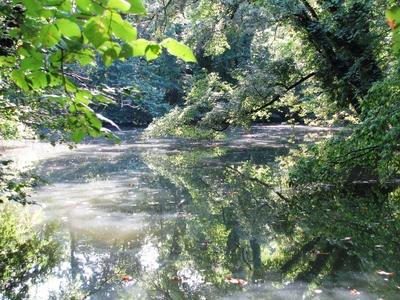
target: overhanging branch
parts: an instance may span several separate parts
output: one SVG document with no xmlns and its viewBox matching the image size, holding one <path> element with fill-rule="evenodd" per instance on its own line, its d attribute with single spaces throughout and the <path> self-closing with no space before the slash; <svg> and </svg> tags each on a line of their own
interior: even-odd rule
<svg viewBox="0 0 400 300">
<path fill-rule="evenodd" d="M 259 107 L 248 112 L 247 114 L 250 114 L 255 113 L 261 111 L 267 107 L 271 105 L 281 99 L 284 95 L 285 94 L 277 94 L 273 96 L 272 100 Z M 286 93 L 300 85 L 307 80 L 311 78 L 316 75 L 316 72 L 312 72 L 291 85 L 287 87 L 285 93 Z"/>
</svg>

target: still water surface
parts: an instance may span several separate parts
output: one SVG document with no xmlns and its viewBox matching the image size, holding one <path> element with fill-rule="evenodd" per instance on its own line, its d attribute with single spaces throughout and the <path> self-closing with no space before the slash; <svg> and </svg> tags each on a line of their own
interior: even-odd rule
<svg viewBox="0 0 400 300">
<path fill-rule="evenodd" d="M 119 146 L 103 141 L 88 142 L 72 150 L 58 146 L 54 148 L 44 143 L 32 143 L 11 147 L 7 154 L 20 164 L 30 165 L 48 184 L 37 189 L 31 199 L 41 205 L 33 209 L 42 211 L 46 223 L 57 222 L 59 226 L 56 232 L 63 254 L 56 268 L 44 279 L 30 288 L 29 299 L 139 299 L 380 299 L 400 299 L 399 291 L 392 278 L 381 276 L 374 270 L 368 272 L 352 264 L 352 256 L 320 242 L 330 239 L 329 228 L 337 226 L 334 222 L 310 237 L 304 233 L 316 223 L 297 222 L 270 193 L 267 187 L 243 175 L 248 171 L 266 172 L 275 166 L 277 157 L 285 155 L 300 144 L 312 142 L 331 133 L 321 128 L 278 126 L 255 126 L 249 131 L 234 131 L 226 142 L 198 142 L 175 139 L 142 139 L 138 130 L 120 132 L 122 142 Z M 336 238 L 340 241 L 353 238 L 344 233 Z"/>
</svg>

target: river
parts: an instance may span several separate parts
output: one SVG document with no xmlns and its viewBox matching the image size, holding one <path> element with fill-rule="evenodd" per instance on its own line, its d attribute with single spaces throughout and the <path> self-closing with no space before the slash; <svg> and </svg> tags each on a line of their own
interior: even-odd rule
<svg viewBox="0 0 400 300">
<path fill-rule="evenodd" d="M 392 281 L 391 273 L 383 271 L 377 267 L 368 271 L 352 262 L 365 251 L 362 245 L 346 252 L 326 245 L 334 245 L 331 234 L 337 236 L 337 244 L 351 242 L 357 232 L 349 232 L 336 224 L 320 225 L 311 214 L 299 221 L 265 184 L 257 182 L 252 176 L 267 176 L 277 165 L 276 158 L 287 154 L 301 144 L 313 142 L 332 133 L 327 129 L 296 126 L 254 126 L 249 130 L 235 130 L 226 141 L 205 142 L 176 139 L 143 139 L 140 130 L 119 132 L 121 143 L 117 145 L 102 140 L 88 141 L 71 150 L 64 146 L 53 146 L 40 142 L 21 142 L 7 143 L 3 148 L 5 157 L 13 159 L 20 168 L 29 168 L 48 183 L 36 188 L 30 199 L 37 203 L 28 210 L 41 216 L 40 224 L 56 224 L 52 235 L 59 245 L 61 255 L 49 273 L 28 284 L 29 288 L 24 297 L 30 299 L 373 299 L 397 299 L 398 286 Z M 371 240 L 371 250 L 374 256 L 386 255 L 378 251 L 384 246 Z"/>
</svg>

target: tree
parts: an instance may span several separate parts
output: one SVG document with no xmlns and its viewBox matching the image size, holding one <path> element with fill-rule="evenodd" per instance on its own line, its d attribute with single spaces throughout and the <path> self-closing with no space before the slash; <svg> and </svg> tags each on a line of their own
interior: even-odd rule
<svg viewBox="0 0 400 300">
<path fill-rule="evenodd" d="M 187 21 L 183 22 L 183 34 L 196 51 L 199 64 L 207 73 L 216 73 L 222 84 L 232 85 L 232 91 L 228 97 L 223 96 L 206 110 L 197 111 L 198 123 L 189 125 L 201 130 L 223 130 L 231 124 L 237 125 L 248 124 L 256 120 L 264 120 L 323 123 L 327 124 L 355 122 L 362 116 L 360 103 L 374 83 L 383 79 L 386 71 L 390 69 L 390 45 L 385 37 L 387 29 L 383 15 L 388 1 L 295 1 L 275 0 L 253 1 L 204 1 L 186 2 L 184 13 Z M 200 99 L 193 98 L 190 92 L 192 85 L 187 85 L 187 110 L 190 105 L 194 112 L 205 99 L 206 91 Z M 167 7 L 169 26 L 176 26 L 172 4 Z M 202 120 L 208 120 L 210 113 L 220 122 L 214 125 Z M 188 124 L 181 113 L 182 127 Z M 174 128 L 176 128 L 177 111 L 174 112 Z"/>
<path fill-rule="evenodd" d="M 196 60 L 190 49 L 174 39 L 166 38 L 159 43 L 137 38 L 137 29 L 125 19 L 127 15 L 141 16 L 147 13 L 141 0 L 61 0 L 57 1 L 51 0 L 44 1 L 30 0 L 12 0 L 1 3 L 0 19 L 2 30 L 0 41 L 2 48 L 0 59 L 1 78 L 7 91 L 14 91 L 14 85 L 25 95 L 26 106 L 31 108 L 37 107 L 42 108 L 49 114 L 49 120 L 56 120 L 55 128 L 67 133 L 66 139 L 70 138 L 75 142 L 79 142 L 86 134 L 95 137 L 103 135 L 110 136 L 110 132 L 102 126 L 102 122 L 115 123 L 95 112 L 91 107 L 94 103 L 107 104 L 111 100 L 101 91 L 88 89 L 79 85 L 79 75 L 72 73 L 70 67 L 75 64 L 84 66 L 96 63 L 96 57 L 100 56 L 107 67 L 117 59 L 124 60 L 130 57 L 144 57 L 149 61 L 158 57 L 163 49 L 187 62 L 195 62 Z M 18 107 L 7 93 L 3 97 L 5 104 L 1 111 L 19 111 Z"/>
</svg>

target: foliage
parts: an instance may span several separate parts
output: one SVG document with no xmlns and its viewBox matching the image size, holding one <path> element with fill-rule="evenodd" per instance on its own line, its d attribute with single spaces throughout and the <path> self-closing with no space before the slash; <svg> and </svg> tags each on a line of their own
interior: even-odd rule
<svg viewBox="0 0 400 300">
<path fill-rule="evenodd" d="M 225 124 L 248 124 L 254 121 L 305 123 L 321 125 L 340 125 L 359 122 L 361 114 L 361 101 L 373 84 L 385 77 L 385 71 L 393 69 L 389 54 L 389 44 L 385 36 L 387 32 L 383 14 L 389 2 L 383 1 L 351 1 L 343 2 L 333 1 L 315 2 L 301 1 L 212 1 L 205 0 L 183 5 L 187 18 L 187 24 L 177 17 L 179 6 L 168 6 L 165 13 L 171 20 L 170 26 L 176 26 L 177 21 L 183 23 L 186 40 L 195 47 L 199 65 L 208 74 L 217 73 L 221 84 L 230 84 L 232 89 L 226 104 L 214 103 L 214 110 L 223 110 L 218 116 L 216 129 L 223 129 Z M 186 106 L 201 116 L 202 112 L 190 99 L 191 95 L 186 94 Z M 193 123 L 192 127 L 201 131 L 204 127 L 203 120 L 198 119 L 199 124 Z M 201 76 L 194 76 L 193 81 L 202 80 Z M 181 126 L 186 128 L 185 120 L 182 120 Z M 217 45 L 212 51 L 211 43 Z M 175 121 L 174 128 L 178 125 Z"/>
<path fill-rule="evenodd" d="M 167 263 L 143 280 L 156 292 L 174 298 L 205 297 L 207 283 L 222 290 L 235 290 L 227 276 L 255 282 L 275 275 L 273 282 L 290 288 L 297 282 L 305 282 L 302 295 L 312 295 L 314 286 L 324 287 L 339 274 L 357 271 L 368 273 L 373 280 L 364 287 L 370 291 L 383 290 L 390 296 L 396 293 L 399 280 L 397 273 L 390 282 L 377 279 L 376 270 L 398 270 L 399 200 L 398 182 L 400 169 L 399 148 L 400 128 L 398 64 L 391 58 L 383 12 L 391 1 L 307 1 L 270 0 L 248 1 L 151 1 L 152 12 L 161 14 L 145 21 L 155 27 L 143 32 L 167 37 L 158 42 L 137 38 L 136 16 L 125 17 L 125 13 L 145 14 L 140 1 L 77 1 L 74 9 L 69 1 L 63 1 L 60 6 L 47 2 L 46 10 L 40 2 L 24 0 L 20 6 L 10 2 L 3 4 L 1 41 L 4 45 L 0 59 L 5 90 L 2 131 L 4 136 L 16 136 L 12 122 L 26 121 L 26 115 L 35 114 L 31 121 L 69 134 L 73 141 L 79 141 L 87 134 L 94 136 L 108 134 L 99 120 L 111 122 L 94 111 L 107 105 L 111 96 L 134 98 L 134 106 L 142 101 L 134 77 L 139 73 L 155 82 L 158 78 L 138 72 L 120 79 L 132 65 L 140 63 L 131 57 L 142 57 L 152 62 L 163 50 L 188 62 L 197 61 L 189 48 L 172 38 L 180 37 L 194 47 L 199 66 L 187 70 L 188 79 L 182 73 L 183 65 L 171 72 L 185 91 L 185 103 L 180 103 L 147 129 L 147 135 L 214 138 L 231 125 L 249 126 L 255 121 L 284 121 L 347 126 L 332 137 L 311 145 L 303 145 L 284 153 L 278 164 L 268 160 L 265 149 L 254 149 L 247 162 L 220 163 L 238 155 L 231 149 L 209 149 L 161 156 L 149 154 L 144 158 L 149 168 L 188 197 L 176 207 L 182 214 L 174 221 L 167 221 L 174 231 L 160 242 L 161 259 Z M 0 187 L 6 198 L 23 202 L 25 184 L 9 174 L 4 165 Z M 387 11 L 387 20 L 392 30 L 395 56 L 399 54 L 399 7 L 395 6 Z M 162 89 L 151 90 L 148 86 L 143 91 L 155 102 L 142 104 L 148 109 L 162 112 L 169 108 L 162 104 Z M 187 266 L 203 279 L 191 290 L 184 287 L 179 278 Z M 24 111 L 13 100 L 15 83 L 24 93 Z M 84 85 L 81 73 L 90 75 L 97 86 Z M 110 72 L 96 64 L 99 56 Z"/>
<path fill-rule="evenodd" d="M 96 55 L 100 55 L 106 66 L 110 66 L 117 59 L 123 60 L 133 56 L 145 57 L 148 61 L 158 57 L 164 49 L 187 62 L 196 62 L 195 57 L 187 46 L 169 38 L 165 39 L 160 43 L 137 38 L 137 29 L 129 22 L 123 19 L 122 15 L 126 13 L 140 15 L 147 13 L 139 0 L 122 1 L 118 0 L 106 1 L 81 0 L 76 2 L 76 7 L 71 0 L 64 0 L 59 2 L 23 0 L 24 1 L 7 1 L 1 4 L 0 18 L 3 30 L 2 37 L 4 49 L 0 61 L 2 80 L 9 85 L 14 84 L 27 95 L 33 96 L 36 104 L 39 94 L 41 103 L 56 104 L 59 113 L 49 110 L 52 116 L 63 114 L 62 123 L 56 126 L 68 133 L 73 142 L 79 142 L 86 135 L 94 136 L 109 135 L 109 131 L 102 127 L 102 121 L 113 123 L 95 112 L 91 107 L 94 103 L 108 103 L 109 101 L 103 93 L 80 86 L 69 67 L 71 63 L 86 65 L 95 64 Z M 8 102 L 13 102 L 7 97 Z M 34 106 L 29 103 L 28 107 Z"/>
<path fill-rule="evenodd" d="M 201 74 L 192 87 L 187 96 L 184 108 L 176 108 L 170 111 L 167 115 L 156 121 L 148 129 L 147 134 L 155 136 L 171 135 L 180 136 L 190 136 L 190 134 L 197 136 L 212 137 L 213 131 L 217 131 L 220 126 L 226 126 L 227 115 L 229 112 L 230 99 L 232 91 L 232 86 L 221 81 L 218 75 L 214 73 L 209 74 Z M 193 125 L 197 125 L 199 130 L 193 130 Z"/>
<path fill-rule="evenodd" d="M 399 112 L 397 100 L 399 96 L 399 81 L 397 75 L 375 84 L 364 99 L 361 105 L 363 122 L 354 126 L 351 131 L 345 131 L 336 138 L 314 146 L 307 152 L 299 154 L 305 158 L 298 160 L 296 167 L 292 171 L 292 183 L 321 182 L 340 184 L 348 184 L 355 180 L 375 180 L 377 184 L 383 187 L 388 184 L 392 184 L 399 176 L 398 154 L 399 122 Z"/>
</svg>

